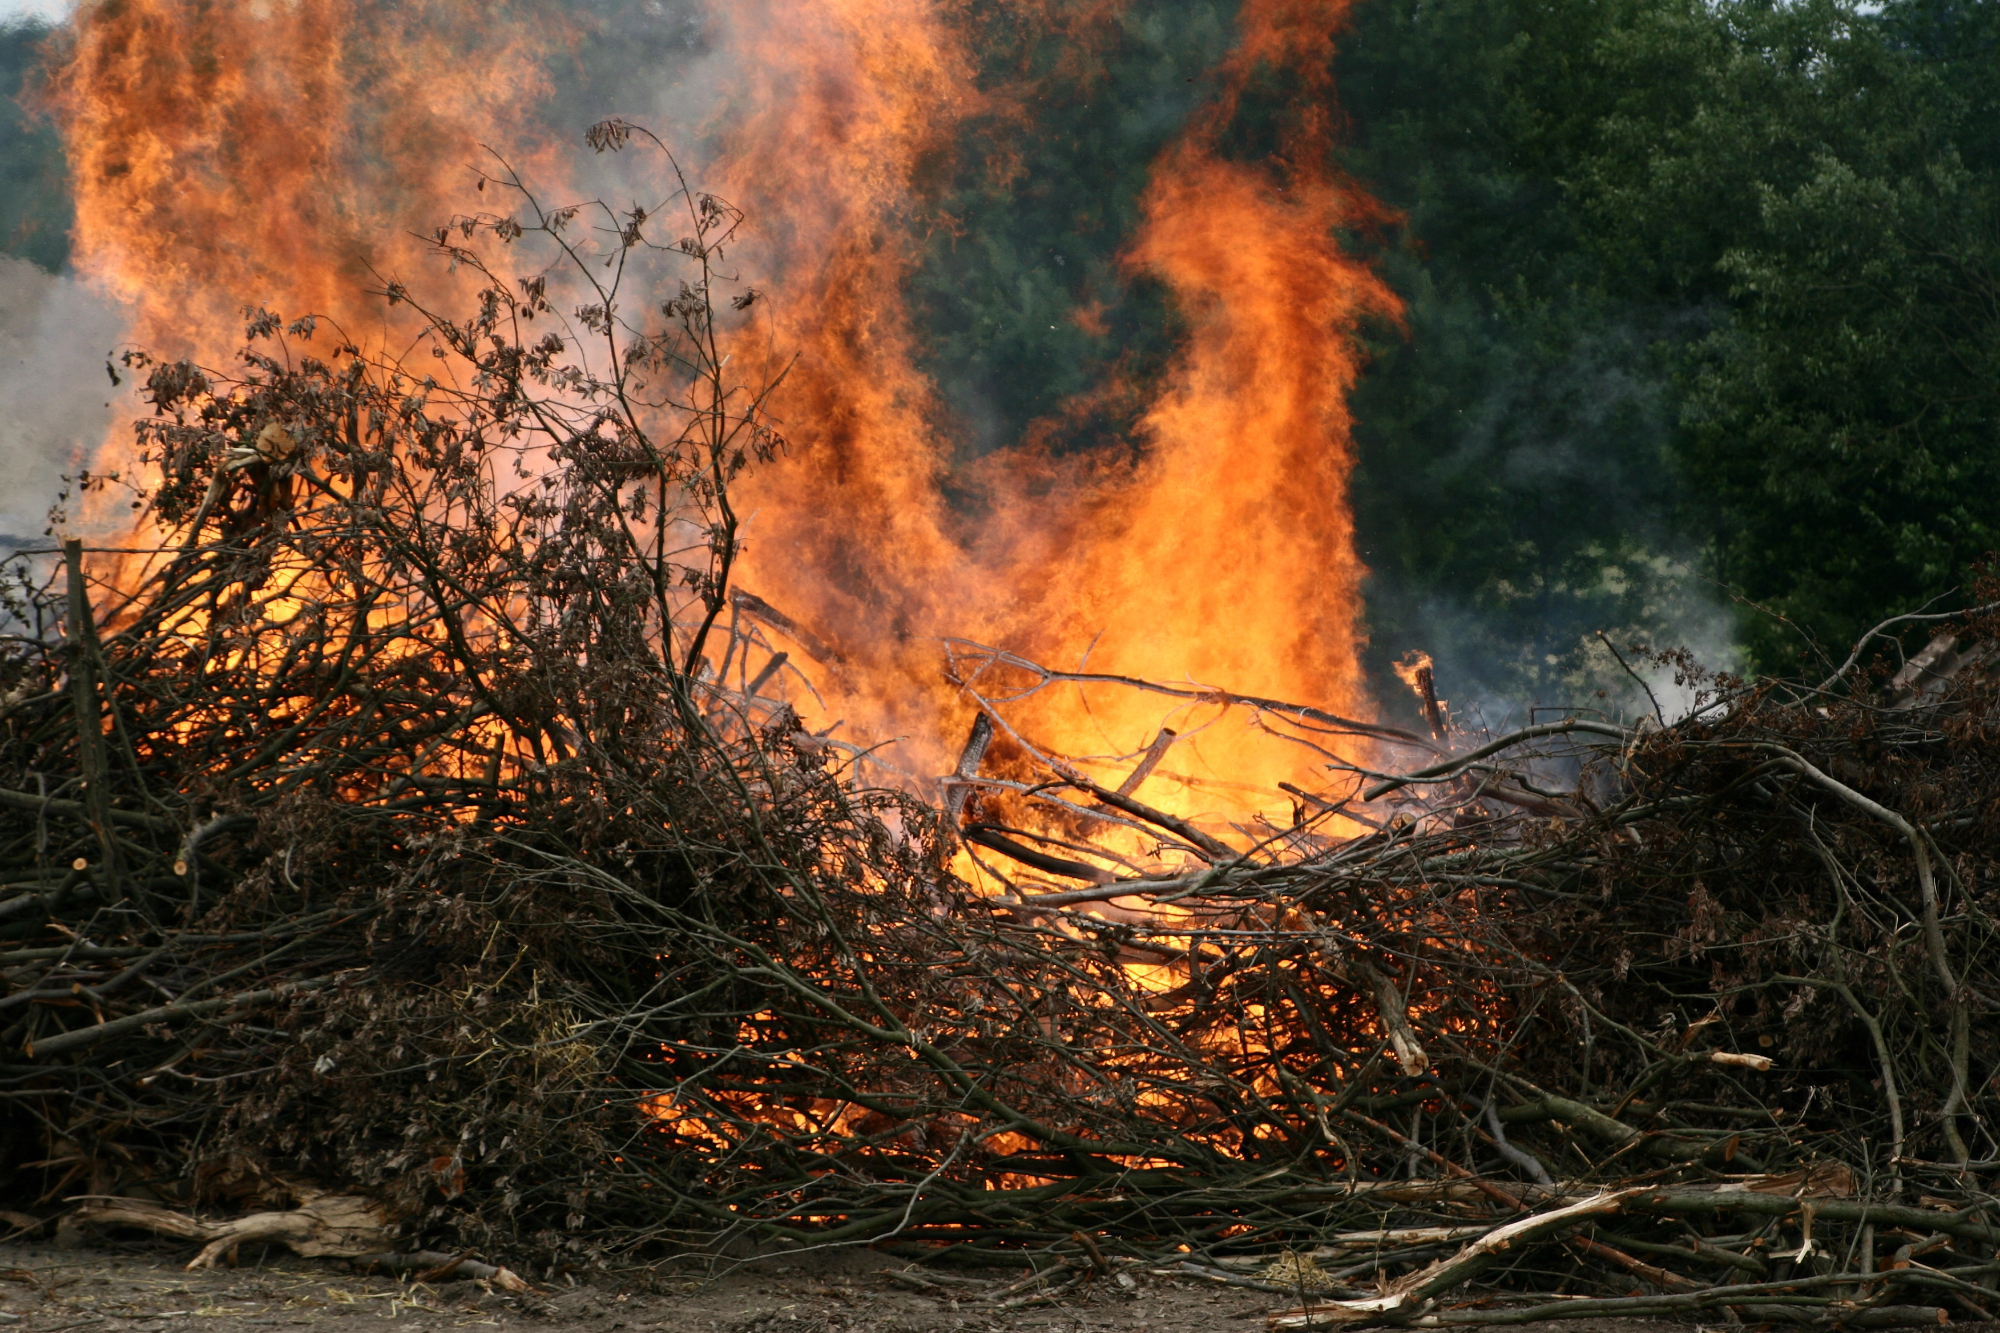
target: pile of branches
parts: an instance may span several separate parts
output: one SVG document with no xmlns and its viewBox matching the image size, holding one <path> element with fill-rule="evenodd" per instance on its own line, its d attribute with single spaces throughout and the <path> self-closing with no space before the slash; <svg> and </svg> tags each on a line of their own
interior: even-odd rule
<svg viewBox="0 0 2000 1333">
<path fill-rule="evenodd" d="M 0 687 L 0 1188 L 76 1225 L 140 1225 L 220 1246 L 258 1238 L 422 1268 L 477 1252 L 550 1271 L 760 1245 L 858 1245 L 1078 1282 L 1139 1262 L 1293 1296 L 1277 1326 L 1734 1309 L 1761 1318 L 1889 1324 L 1990 1307 L 2000 1215 L 1990 1210 L 1999 984 L 1989 940 L 2000 864 L 2000 719 L 1975 616 L 1883 685 L 1871 666 L 1907 620 L 1814 689 L 1685 676 L 1700 703 L 1674 723 L 1567 714 L 1503 736 L 1415 735 L 1277 700 L 1056 672 L 977 644 L 948 646 L 972 728 L 957 769 L 930 789 L 868 787 L 853 754 L 806 730 L 769 683 L 820 640 L 793 618 L 734 588 L 733 477 L 782 446 L 767 412 L 778 381 L 732 382 L 721 265 L 738 215 L 688 188 L 649 212 L 548 208 L 503 172 L 516 212 L 458 219 L 438 247 L 483 283 L 472 318 L 455 321 L 387 288 L 423 325 L 423 367 L 260 311 L 239 372 L 148 365 L 155 415 L 140 426 L 157 547 L 20 566 Z M 1144 798 L 1173 734 L 1116 767 L 1060 752 L 1008 719 L 1037 689 L 1086 687 L 1196 696 L 1327 756 L 1287 825 L 1178 817 Z M 622 149 L 634 131 L 612 123 L 592 143 Z M 677 266 L 664 301 L 631 299 Z"/>
<path fill-rule="evenodd" d="M 1193 1060 L 1226 1079 L 1181 1124 L 1228 1149 L 1258 1185 L 1255 1201 L 1214 1210 L 1180 1270 L 1239 1285 L 1256 1272 L 1333 1296 L 1272 1319 L 1274 1328 L 1362 1322 L 1510 1323 L 1558 1317 L 1719 1312 L 1779 1321 L 1893 1324 L 1992 1311 L 2000 1234 L 1987 1184 L 2000 1161 L 1992 1130 L 2000 1033 L 1992 934 L 2000 901 L 2000 692 L 1991 672 L 1992 605 L 1962 617 L 1908 615 L 1877 628 L 1829 678 L 1811 686 L 1718 678 L 1677 652 L 1653 657 L 1694 703 L 1672 724 L 1565 713 L 1502 735 L 1455 735 L 1426 678 L 1416 680 L 1432 735 L 1401 733 L 1296 704 L 1048 668 L 979 644 L 953 644 L 953 668 L 982 712 L 947 803 L 1006 911 L 1054 922 L 1171 969 L 1175 984 L 1133 999 L 1178 1029 L 1206 1018 Z M 1177 739 L 1165 730 L 1120 779 L 1009 724 L 1009 711 L 1046 689 L 1133 689 L 1253 712 L 1265 731 L 1322 746 L 1330 735 L 1369 735 L 1409 761 L 1395 772 L 1330 761 L 1328 790 L 1299 791 L 1292 823 L 1195 823 L 1138 799 Z M 1597 1299 L 1444 1302 L 1472 1278 L 1526 1292 L 1598 1293 Z M 1133 832 L 1180 869 L 1130 872 Z M 1903 661 L 1896 630 L 1931 640 Z"/>
</svg>

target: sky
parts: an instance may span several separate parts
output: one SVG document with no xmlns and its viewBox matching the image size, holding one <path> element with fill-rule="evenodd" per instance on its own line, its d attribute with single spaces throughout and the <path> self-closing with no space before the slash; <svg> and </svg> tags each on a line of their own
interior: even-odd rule
<svg viewBox="0 0 2000 1333">
<path fill-rule="evenodd" d="M 30 17 L 37 17 L 53 20 L 63 17 L 71 8 L 72 0 L 0 0 L 0 25 Z"/>
</svg>

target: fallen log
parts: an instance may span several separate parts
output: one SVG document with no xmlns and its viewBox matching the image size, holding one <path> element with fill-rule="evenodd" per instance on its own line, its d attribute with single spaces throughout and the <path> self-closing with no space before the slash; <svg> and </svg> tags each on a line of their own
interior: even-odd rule
<svg viewBox="0 0 2000 1333">
<path fill-rule="evenodd" d="M 130 1227 L 203 1243 L 203 1248 L 185 1267 L 189 1270 L 212 1268 L 228 1252 L 246 1242 L 280 1242 L 301 1256 L 356 1259 L 390 1250 L 394 1228 L 379 1203 L 362 1197 L 302 1191 L 296 1209 L 253 1213 L 221 1221 L 205 1221 L 149 1201 L 121 1198 L 85 1197 L 70 1216 L 77 1225 L 100 1228 Z"/>
</svg>

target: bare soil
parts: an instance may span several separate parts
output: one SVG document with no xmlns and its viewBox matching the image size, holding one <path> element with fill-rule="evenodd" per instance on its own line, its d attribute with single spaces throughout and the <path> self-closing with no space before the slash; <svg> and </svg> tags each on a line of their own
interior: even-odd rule
<svg viewBox="0 0 2000 1333">
<path fill-rule="evenodd" d="M 388 1320 L 409 1329 L 496 1327 L 527 1333 L 556 1329 L 598 1333 L 651 1329 L 693 1333 L 952 1333 L 987 1330 L 1028 1333 L 1261 1333 L 1263 1313 L 1292 1304 L 1275 1295 L 1138 1272 L 1129 1288 L 1108 1279 L 1066 1296 L 1058 1304 L 999 1311 L 903 1289 L 887 1275 L 908 1265 L 873 1254 L 765 1260 L 713 1277 L 659 1273 L 564 1280 L 522 1296 L 506 1296 L 467 1281 L 428 1285 L 359 1273 L 343 1262 L 299 1259 L 275 1247 L 260 1253 L 246 1246 L 236 1269 L 183 1272 L 193 1248 L 149 1244 L 78 1249 L 0 1244 L 0 1326 L 23 1333 L 169 1333 L 181 1329 L 225 1333 L 327 1324 L 361 1333 Z M 1577 1321 L 1559 1325 L 1523 1325 L 1523 1333 L 1688 1333 L 1687 1326 L 1647 1321 Z"/>
</svg>

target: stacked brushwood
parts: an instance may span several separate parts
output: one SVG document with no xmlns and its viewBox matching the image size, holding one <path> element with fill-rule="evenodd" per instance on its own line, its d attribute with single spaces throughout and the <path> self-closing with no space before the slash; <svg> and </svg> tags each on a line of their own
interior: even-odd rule
<svg viewBox="0 0 2000 1333">
<path fill-rule="evenodd" d="M 727 204 L 693 192 L 586 227 L 500 175 L 516 213 L 463 219 L 438 245 L 484 284 L 470 320 L 418 310 L 432 352 L 421 367 L 358 349 L 334 329 L 257 314 L 239 372 L 149 366 L 147 551 L 64 550 L 18 566 L 0 692 L 0 1190 L 76 1227 L 137 1226 L 202 1242 L 207 1262 L 247 1239 L 436 1273 L 474 1253 L 547 1272 L 760 1245 L 867 1244 L 917 1258 L 1033 1270 L 977 1289 L 949 1272 L 909 1281 L 996 1307 L 1062 1299 L 1135 1264 L 1273 1292 L 1276 1324 L 1486 1322 L 1625 1312 L 1884 1325 L 1993 1309 L 2000 1206 L 1991 1196 L 2000 994 L 1990 933 L 2000 904 L 2000 699 L 1981 656 L 1991 625 L 1907 617 L 1819 685 L 1747 684 L 1678 666 L 1699 706 L 1673 723 L 1565 714 L 1508 735 L 1420 737 L 1280 700 L 1057 672 L 976 644 L 947 646 L 973 739 L 936 790 L 879 789 L 765 689 L 783 636 L 808 655 L 823 636 L 733 588 L 732 478 L 775 449 L 767 383 L 734 384 L 716 269 L 738 220 Z M 1284 826 L 1176 818 L 1130 782 L 1021 730 L 1007 704 L 1051 683 L 1197 697 L 1324 752 L 1327 776 Z M 629 291 L 671 263 L 690 268 L 644 316 Z M 1948 631 L 1890 677 L 1898 636 Z"/>
</svg>

